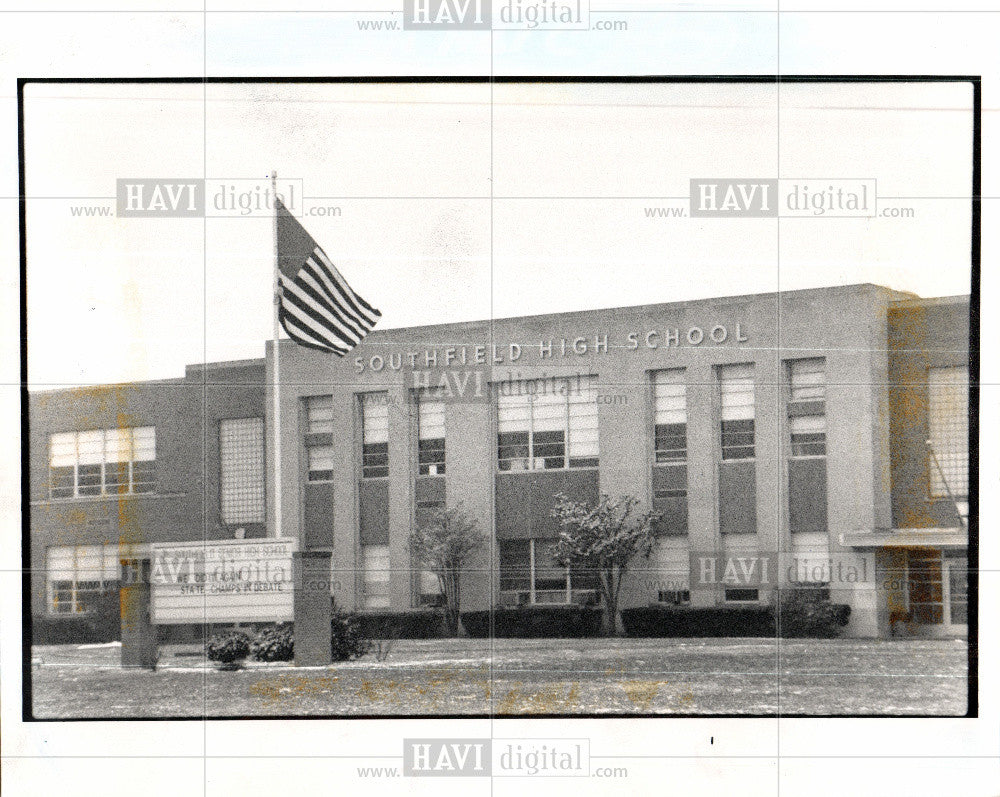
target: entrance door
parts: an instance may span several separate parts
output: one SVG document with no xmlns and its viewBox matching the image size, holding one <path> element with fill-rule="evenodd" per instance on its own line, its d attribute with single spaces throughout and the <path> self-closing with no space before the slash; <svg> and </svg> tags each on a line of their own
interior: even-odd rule
<svg viewBox="0 0 1000 797">
<path fill-rule="evenodd" d="M 945 594 L 947 600 L 946 617 L 946 622 L 955 634 L 967 635 L 968 599 L 968 565 L 966 559 L 946 559 L 944 570 L 946 587 Z"/>
<path fill-rule="evenodd" d="M 908 552 L 907 577 L 910 628 L 917 634 L 931 636 L 963 636 L 967 634 L 967 564 L 964 558 L 944 558 L 940 549 L 915 549 Z"/>
</svg>

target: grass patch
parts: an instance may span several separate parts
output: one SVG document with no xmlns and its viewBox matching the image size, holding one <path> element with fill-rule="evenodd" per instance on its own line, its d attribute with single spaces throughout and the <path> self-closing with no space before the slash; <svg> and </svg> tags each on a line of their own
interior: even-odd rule
<svg viewBox="0 0 1000 797">
<path fill-rule="evenodd" d="M 297 669 L 284 664 L 253 664 L 237 672 L 217 672 L 194 645 L 163 646 L 157 672 L 120 669 L 118 648 L 65 645 L 33 647 L 33 706 L 37 718 L 219 717 L 226 716 L 485 714 L 512 715 L 573 714 L 900 714 L 964 715 L 966 708 L 967 643 L 956 640 L 784 640 L 762 639 L 467 639 L 397 641 L 389 659 L 379 662 L 373 655 L 323 668 Z"/>
</svg>

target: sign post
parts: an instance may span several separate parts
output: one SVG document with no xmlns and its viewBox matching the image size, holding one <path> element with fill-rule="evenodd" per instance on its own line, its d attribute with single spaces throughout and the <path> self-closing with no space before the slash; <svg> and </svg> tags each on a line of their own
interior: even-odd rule
<svg viewBox="0 0 1000 797">
<path fill-rule="evenodd" d="M 150 579 L 151 562 L 146 558 L 130 558 L 121 560 L 120 612 L 121 618 L 121 665 L 125 668 L 139 668 L 155 669 L 158 655 L 156 635 L 156 630 L 151 618 Z"/>
<path fill-rule="evenodd" d="M 294 657 L 296 666 L 323 666 L 331 663 L 332 607 L 330 578 L 332 552 L 311 550 L 294 553 L 295 584 L 294 595 Z"/>
</svg>

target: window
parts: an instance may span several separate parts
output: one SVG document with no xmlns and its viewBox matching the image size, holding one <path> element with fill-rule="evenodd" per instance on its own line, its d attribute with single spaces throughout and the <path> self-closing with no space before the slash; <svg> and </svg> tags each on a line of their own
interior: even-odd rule
<svg viewBox="0 0 1000 797">
<path fill-rule="evenodd" d="M 907 572 L 909 608 L 912 621 L 921 624 L 941 624 L 944 620 L 944 601 L 942 563 L 942 557 L 940 551 L 909 550 L 908 555 Z"/>
<path fill-rule="evenodd" d="M 676 605 L 682 605 L 690 602 L 689 544 L 686 537 L 660 537 L 656 544 L 647 563 L 641 566 L 648 569 L 648 574 L 656 590 L 658 602 Z"/>
<path fill-rule="evenodd" d="M 445 405 L 443 401 L 429 399 L 422 390 L 418 397 L 418 474 L 423 475 L 445 475 Z"/>
<path fill-rule="evenodd" d="M 307 466 L 307 481 L 312 482 L 324 482 L 333 480 L 333 447 L 332 443 L 333 423 L 333 410 L 332 395 L 309 397 L 305 399 L 306 433 L 305 438 Z"/>
<path fill-rule="evenodd" d="M 50 547 L 47 552 L 47 574 L 49 613 L 63 615 L 84 614 L 97 608 L 96 603 L 101 595 L 117 591 L 120 586 L 118 546 L 70 546 L 66 547 Z"/>
<path fill-rule="evenodd" d="M 655 456 L 656 463 L 685 462 L 687 457 L 686 433 L 687 409 L 686 388 L 683 368 L 654 372 Z"/>
<path fill-rule="evenodd" d="M 968 498 L 969 464 L 968 431 L 969 389 L 967 367 L 962 366 L 928 368 L 929 460 L 930 492 L 931 498 L 946 498 L 949 494 L 956 499 Z"/>
<path fill-rule="evenodd" d="M 379 478 L 388 476 L 388 394 L 384 392 L 363 394 L 361 406 L 363 435 L 362 448 L 362 478 Z"/>
<path fill-rule="evenodd" d="M 414 558 L 414 567 L 418 574 L 416 588 L 416 606 L 440 606 L 444 604 L 444 596 L 441 590 L 440 582 L 435 572 L 421 569 L 421 564 Z M 445 502 L 441 500 L 417 500 L 416 505 L 416 517 L 418 525 L 424 523 L 434 512 L 445 508 Z"/>
<path fill-rule="evenodd" d="M 949 615 L 951 624 L 966 625 L 968 621 L 968 569 L 966 561 L 951 561 L 945 560 L 947 574 L 949 581 Z"/>
<path fill-rule="evenodd" d="M 420 570 L 418 576 L 419 579 L 417 587 L 417 607 L 439 607 L 445 605 L 445 597 L 441 589 L 440 580 L 435 572 L 427 570 Z"/>
<path fill-rule="evenodd" d="M 55 498 L 68 498 L 92 496 L 110 496 L 134 493 L 148 493 L 153 491 L 155 476 L 155 427 L 139 427 L 59 433 L 50 435 L 50 497 Z"/>
<path fill-rule="evenodd" d="M 220 493 L 222 522 L 227 524 L 264 523 L 264 418 L 242 418 L 238 419 L 225 419 L 220 422 L 220 448 L 221 476 Z"/>
<path fill-rule="evenodd" d="M 787 362 L 789 389 L 787 407 L 791 457 L 826 456 L 825 384 L 825 360 L 821 358 L 812 358 Z"/>
<path fill-rule="evenodd" d="M 759 591 L 755 588 L 728 588 L 724 590 L 725 601 L 730 602 L 757 602 L 759 599 Z"/>
<path fill-rule="evenodd" d="M 653 373 L 654 428 L 653 509 L 662 514 L 655 527 L 656 533 L 687 534 L 687 444 L 686 435 L 687 413 L 686 385 L 684 381 L 685 369 L 672 369 Z"/>
<path fill-rule="evenodd" d="M 498 426 L 498 469 L 504 471 L 539 469 L 594 467 L 598 465 L 598 414 L 594 394 L 594 376 L 504 382 L 497 397 Z"/>
<path fill-rule="evenodd" d="M 755 407 L 753 373 L 753 366 L 749 364 L 743 364 L 718 367 L 718 376 L 720 392 L 721 426 L 721 442 L 722 460 L 753 459 L 755 455 L 755 436 L 754 419 Z"/>
<path fill-rule="evenodd" d="M 499 542 L 501 604 L 509 606 L 546 603 L 553 604 L 579 603 L 592 604 L 599 600 L 598 585 L 598 576 L 594 573 L 568 568 L 555 561 L 550 552 L 554 540 L 504 540 Z"/>
<path fill-rule="evenodd" d="M 363 603 L 365 609 L 381 609 L 390 607 L 390 584 L 391 578 L 389 545 L 362 545 L 362 571 Z"/>
<path fill-rule="evenodd" d="M 660 590 L 657 594 L 657 602 L 662 603 L 676 605 L 685 605 L 690 603 L 690 590 Z"/>
</svg>

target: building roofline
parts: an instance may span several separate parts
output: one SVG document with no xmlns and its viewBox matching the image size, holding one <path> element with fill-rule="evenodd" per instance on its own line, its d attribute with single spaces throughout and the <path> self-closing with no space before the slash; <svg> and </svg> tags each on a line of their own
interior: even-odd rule
<svg viewBox="0 0 1000 797">
<path fill-rule="evenodd" d="M 471 328 L 495 323 L 522 322 L 577 318 L 599 313 L 632 312 L 643 310 L 653 311 L 665 308 L 685 308 L 723 303 L 729 303 L 750 300 L 762 300 L 770 297 L 795 296 L 832 291 L 857 291 L 861 289 L 881 291 L 890 296 L 890 302 L 920 299 L 917 295 L 873 283 L 855 283 L 844 285 L 823 286 L 814 288 L 723 296 L 635 305 L 604 307 L 520 316 L 512 316 L 456 322 L 446 322 L 437 324 L 393 327 L 374 329 L 365 340 L 376 340 L 383 334 L 407 329 L 414 330 L 429 330 L 462 327 Z"/>
<path fill-rule="evenodd" d="M 924 298 L 918 297 L 910 299 L 895 300 L 891 302 L 890 309 L 913 307 L 920 307 L 944 305 L 964 304 L 968 304 L 971 298 L 969 294 L 961 294 L 949 296 Z"/>
<path fill-rule="evenodd" d="M 236 360 L 218 361 L 203 363 L 194 363 L 186 365 L 185 371 L 197 371 L 218 370 L 228 368 L 246 368 L 265 365 L 265 357 Z"/>
<path fill-rule="evenodd" d="M 185 376 L 106 383 L 78 384 L 67 387 L 58 387 L 34 389 L 29 386 L 29 396 L 49 395 L 82 390 L 110 390 L 118 388 L 128 388 L 132 386 L 168 386 L 189 384 L 189 376 L 193 373 L 205 372 L 227 368 L 242 368 L 265 367 L 265 358 L 251 358 L 242 360 L 219 361 L 204 363 L 185 364 Z"/>
</svg>

